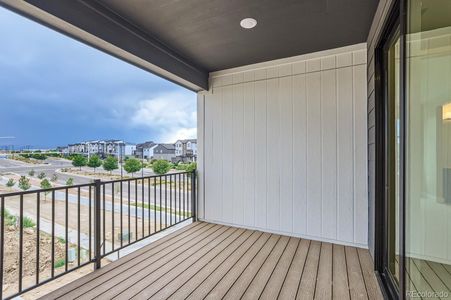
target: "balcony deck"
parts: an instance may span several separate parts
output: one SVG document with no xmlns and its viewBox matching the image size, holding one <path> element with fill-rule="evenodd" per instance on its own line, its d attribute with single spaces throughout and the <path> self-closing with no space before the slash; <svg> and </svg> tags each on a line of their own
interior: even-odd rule
<svg viewBox="0 0 451 300">
<path fill-rule="evenodd" d="M 367 250 L 321 242 L 278 235 L 202 222 L 196 222 L 177 231 L 155 242 L 47 295 L 42 299 L 150 299 L 217 299 L 221 298 L 230 299 L 293 299 L 297 298 L 306 299 L 383 299 L 372 268 L 372 260 Z"/>
</svg>

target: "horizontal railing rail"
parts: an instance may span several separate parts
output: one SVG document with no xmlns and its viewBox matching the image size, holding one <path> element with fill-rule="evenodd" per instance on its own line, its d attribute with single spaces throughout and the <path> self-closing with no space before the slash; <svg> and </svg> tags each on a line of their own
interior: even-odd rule
<svg viewBox="0 0 451 300">
<path fill-rule="evenodd" d="M 166 174 L 106 181 L 95 180 L 91 183 L 15 192 L 0 194 L 0 280 L 1 284 L 0 299 L 9 299 L 90 264 L 96 269 L 100 268 L 104 259 L 116 252 L 139 242 L 153 235 L 190 219 L 196 219 L 196 172 L 180 172 Z"/>
</svg>

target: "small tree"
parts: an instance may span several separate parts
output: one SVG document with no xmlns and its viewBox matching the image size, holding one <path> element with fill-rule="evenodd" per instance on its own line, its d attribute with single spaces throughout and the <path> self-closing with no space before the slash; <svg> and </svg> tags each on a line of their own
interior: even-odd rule
<svg viewBox="0 0 451 300">
<path fill-rule="evenodd" d="M 12 188 L 15 184 L 17 182 L 13 181 L 15 180 L 11 178 L 7 181 L 6 185 L 7 187 Z"/>
<path fill-rule="evenodd" d="M 73 178 L 68 178 L 66 181 L 66 186 L 72 186 L 74 182 Z"/>
<path fill-rule="evenodd" d="M 29 171 L 28 174 L 29 176 L 33 177 L 35 175 L 35 171 L 33 169 Z"/>
<path fill-rule="evenodd" d="M 25 191 L 31 188 L 30 180 L 24 176 L 21 176 L 18 183 L 19 188 Z"/>
<path fill-rule="evenodd" d="M 42 180 L 43 179 L 47 176 L 46 175 L 44 172 L 42 172 L 38 174 L 38 178 Z"/>
<path fill-rule="evenodd" d="M 104 170 L 111 172 L 109 173 L 111 174 L 113 170 L 115 170 L 119 168 L 117 159 L 111 155 L 104 160 L 103 165 Z"/>
<path fill-rule="evenodd" d="M 185 170 L 188 172 L 194 172 L 197 168 L 197 163 L 193 162 L 189 164 L 185 167 Z"/>
<path fill-rule="evenodd" d="M 138 160 L 134 158 L 129 158 L 131 159 L 126 160 L 124 165 L 124 169 L 127 173 L 131 173 L 132 174 L 132 178 L 134 173 L 140 171 L 142 168 L 142 163 Z"/>
<path fill-rule="evenodd" d="M 54 173 L 51 178 L 52 183 L 53 182 L 56 182 L 58 179 L 58 177 L 56 173 Z"/>
<path fill-rule="evenodd" d="M 81 167 L 86 166 L 87 162 L 86 158 L 84 156 L 80 155 L 75 155 L 72 161 L 72 165 L 75 167 L 79 167 L 79 170 L 81 170 Z"/>
<path fill-rule="evenodd" d="M 93 155 L 93 157 L 92 155 L 88 161 L 87 165 L 95 170 L 94 171 L 95 173 L 96 169 L 102 165 L 102 162 L 98 155 Z"/>
<path fill-rule="evenodd" d="M 168 161 L 164 160 L 156 160 L 152 165 L 153 170 L 155 174 L 161 175 L 165 174 L 171 169 L 171 165 Z"/>
<path fill-rule="evenodd" d="M 40 184 L 41 189 L 50 189 L 52 186 L 48 179 L 43 179 Z M 44 191 L 45 199 L 46 200 L 47 195 L 49 192 L 50 191 L 46 191 L 45 193 Z"/>
</svg>

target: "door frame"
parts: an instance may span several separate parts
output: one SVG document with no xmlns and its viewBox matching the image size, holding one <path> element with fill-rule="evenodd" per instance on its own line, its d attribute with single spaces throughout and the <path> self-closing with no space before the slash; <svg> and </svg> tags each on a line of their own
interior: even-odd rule
<svg viewBox="0 0 451 300">
<path fill-rule="evenodd" d="M 377 40 L 374 54 L 375 60 L 375 171 L 375 270 L 383 291 L 386 296 L 391 299 L 405 299 L 406 283 L 405 274 L 405 190 L 406 184 L 405 180 L 406 160 L 406 122 L 407 118 L 405 90 L 406 86 L 406 19 L 406 0 L 393 0 L 380 34 Z M 384 49 L 386 44 L 391 41 L 392 34 L 399 27 L 400 49 L 400 72 L 399 76 L 400 104 L 400 166 L 399 217 L 399 226 L 398 230 L 399 236 L 399 289 L 390 276 L 386 268 L 387 260 L 387 230 L 386 226 L 387 218 L 386 211 L 387 207 L 386 202 L 385 179 L 386 165 L 386 117 L 387 109 L 384 65 L 385 61 Z"/>
</svg>

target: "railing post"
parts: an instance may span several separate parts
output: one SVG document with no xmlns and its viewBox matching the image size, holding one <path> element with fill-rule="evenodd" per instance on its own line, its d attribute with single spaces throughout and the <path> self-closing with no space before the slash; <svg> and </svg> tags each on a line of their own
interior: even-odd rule
<svg viewBox="0 0 451 300">
<path fill-rule="evenodd" d="M 101 180 L 97 179 L 94 182 L 95 186 L 94 187 L 94 252 L 95 250 L 94 257 L 95 262 L 94 268 L 98 270 L 101 266 Z"/>
<path fill-rule="evenodd" d="M 197 221 L 197 208 L 196 189 L 196 170 L 193 170 L 191 177 L 191 190 L 192 208 L 192 213 L 193 221 Z"/>
</svg>

